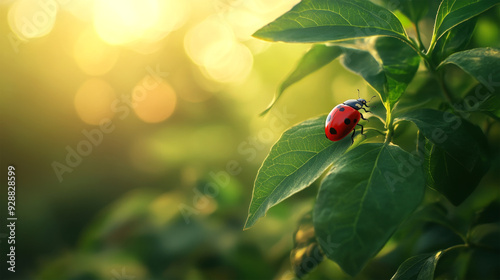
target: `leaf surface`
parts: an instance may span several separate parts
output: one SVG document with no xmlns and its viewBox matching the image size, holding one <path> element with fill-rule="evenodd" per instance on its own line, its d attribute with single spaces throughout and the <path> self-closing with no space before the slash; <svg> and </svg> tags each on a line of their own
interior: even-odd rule
<svg viewBox="0 0 500 280">
<path fill-rule="evenodd" d="M 376 255 L 399 226 L 414 210 L 420 203 L 423 197 L 425 186 L 424 176 L 421 166 L 412 164 L 414 160 L 413 156 L 397 146 L 378 143 L 371 143 L 359 146 L 349 151 L 335 161 L 333 169 L 322 182 L 315 206 L 313 219 L 318 240 L 327 257 L 338 263 L 343 270 L 351 275 L 357 274 L 372 257 Z M 323 240 L 328 241 L 330 245 L 325 248 Z"/>
<path fill-rule="evenodd" d="M 397 39 L 389 37 L 379 37 L 375 42 L 373 48 L 378 54 L 378 59 L 374 57 L 370 51 L 348 48 L 344 48 L 344 56 L 342 61 L 345 67 L 363 77 L 381 97 L 384 103 L 388 103 L 391 107 L 398 101 L 417 72 L 420 61 L 420 57 L 414 50 L 404 43 Z"/>
<path fill-rule="evenodd" d="M 374 4 L 369 1 L 357 0 L 303 0 L 286 13 L 267 25 L 257 31 L 254 36 L 261 39 L 271 41 L 295 42 L 308 43 L 339 41 L 347 40 L 379 35 L 390 36 L 406 39 L 406 35 L 405 31 L 397 17 L 387 9 Z"/>
<path fill-rule="evenodd" d="M 279 140 L 275 143 L 270 152 L 264 161 L 258 172 L 254 187 L 249 213 L 245 226 L 245 230 L 255 224 L 259 218 L 265 215 L 268 209 L 294 194 L 307 187 L 317 179 L 332 163 L 334 159 L 344 153 L 351 144 L 351 138 L 347 137 L 337 142 L 333 142 L 327 139 L 324 131 L 326 115 L 320 117 L 308 120 L 292 127 L 283 133 Z"/>
<path fill-rule="evenodd" d="M 449 30 L 455 26 L 470 19 L 475 16 L 487 10 L 495 5 L 500 3 L 498 0 L 443 0 L 438 10 L 434 27 L 433 38 L 432 42 L 435 42 Z"/>
</svg>

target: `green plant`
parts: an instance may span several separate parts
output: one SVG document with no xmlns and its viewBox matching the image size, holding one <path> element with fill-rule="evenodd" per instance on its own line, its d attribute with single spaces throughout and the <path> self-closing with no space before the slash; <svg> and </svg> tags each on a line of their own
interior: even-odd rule
<svg viewBox="0 0 500 280">
<path fill-rule="evenodd" d="M 312 216 L 315 237 L 306 241 L 320 248 L 319 254 L 333 260 L 350 276 L 357 275 L 377 254 L 392 237 L 407 257 L 415 242 L 405 241 L 404 235 L 419 232 L 420 236 L 432 233 L 436 226 L 448 229 L 459 241 L 445 247 L 441 244 L 403 261 L 392 279 L 434 279 L 438 262 L 450 265 L 438 274 L 462 278 L 472 276 L 499 276 L 498 267 L 475 274 L 476 269 L 454 269 L 464 262 L 473 265 L 470 255 L 475 258 L 485 250 L 498 260 L 500 227 L 498 212 L 498 183 L 487 184 L 494 196 L 479 207 L 484 209 L 482 217 L 470 218 L 474 209 L 460 207 L 476 188 L 489 169 L 499 146 L 487 136 L 489 128 L 500 120 L 500 50 L 488 47 L 465 50 L 476 26 L 477 16 L 497 4 L 499 0 L 443 0 L 437 10 L 432 38 L 427 46 L 422 43 L 418 22 L 428 13 L 429 2 L 412 0 L 382 1 L 399 15 L 386 8 L 365 0 L 303 0 L 291 10 L 256 32 L 254 36 L 263 40 L 293 43 L 314 43 L 279 89 L 272 103 L 262 114 L 266 114 L 289 86 L 339 57 L 346 68 L 364 78 L 379 97 L 381 103 L 370 119 L 367 139 L 357 137 L 353 146 L 349 136 L 338 142 L 330 142 L 324 135 L 325 115 L 305 121 L 288 129 L 274 145 L 258 172 L 245 228 L 249 228 L 273 206 L 317 181 L 321 181 Z M 476 80 L 453 88 L 445 75 L 465 76 L 464 72 Z M 410 85 L 422 63 L 425 68 L 418 86 Z M 401 17 L 411 21 L 415 38 L 411 37 L 401 22 Z M 408 135 L 415 141 L 408 146 Z M 493 214 L 493 218 L 485 218 L 486 213 Z"/>
</svg>

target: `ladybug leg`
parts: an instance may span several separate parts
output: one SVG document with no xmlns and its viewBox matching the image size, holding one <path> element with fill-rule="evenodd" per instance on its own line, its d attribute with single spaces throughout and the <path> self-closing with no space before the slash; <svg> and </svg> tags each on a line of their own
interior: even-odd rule
<svg viewBox="0 0 500 280">
<path fill-rule="evenodd" d="M 363 109 L 365 112 L 370 113 L 372 112 L 370 111 L 368 111 L 364 108 L 360 108 Z M 365 106 L 366 106 L 366 105 L 365 104 Z"/>
<path fill-rule="evenodd" d="M 366 138 L 368 137 L 363 133 L 363 129 L 364 129 L 363 125 L 358 124 L 356 125 L 361 126 L 361 135 L 362 135 Z"/>
<path fill-rule="evenodd" d="M 355 133 L 355 129 L 353 129 L 353 132 L 351 136 L 351 144 L 353 144 L 354 140 Z"/>
<path fill-rule="evenodd" d="M 369 121 L 369 120 L 364 118 L 364 117 L 360 112 L 361 119 Z M 369 112 L 369 111 L 368 110 L 368 112 Z"/>
</svg>

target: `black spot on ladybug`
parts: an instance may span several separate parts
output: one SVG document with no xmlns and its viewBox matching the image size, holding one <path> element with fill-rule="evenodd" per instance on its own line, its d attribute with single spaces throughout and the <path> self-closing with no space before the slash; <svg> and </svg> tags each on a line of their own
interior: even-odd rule
<svg viewBox="0 0 500 280">
<path fill-rule="evenodd" d="M 333 134 L 337 134 L 337 132 L 332 126 L 330 129 L 330 133 Z"/>
<path fill-rule="evenodd" d="M 349 120 L 351 119 L 345 118 L 344 123 L 347 125 L 349 125 L 351 121 Z"/>
<path fill-rule="evenodd" d="M 339 110 L 340 111 L 344 111 L 346 109 L 344 107 L 340 107 Z"/>
</svg>

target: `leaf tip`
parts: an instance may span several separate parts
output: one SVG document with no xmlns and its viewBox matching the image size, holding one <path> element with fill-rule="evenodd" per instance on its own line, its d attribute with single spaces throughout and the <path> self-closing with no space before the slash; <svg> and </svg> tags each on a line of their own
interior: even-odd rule
<svg viewBox="0 0 500 280">
<path fill-rule="evenodd" d="M 246 221 L 243 227 L 243 231 L 245 231 L 249 229 L 254 225 L 256 221 L 255 220 L 251 214 L 248 215 L 250 216 L 248 216 Z"/>
</svg>

